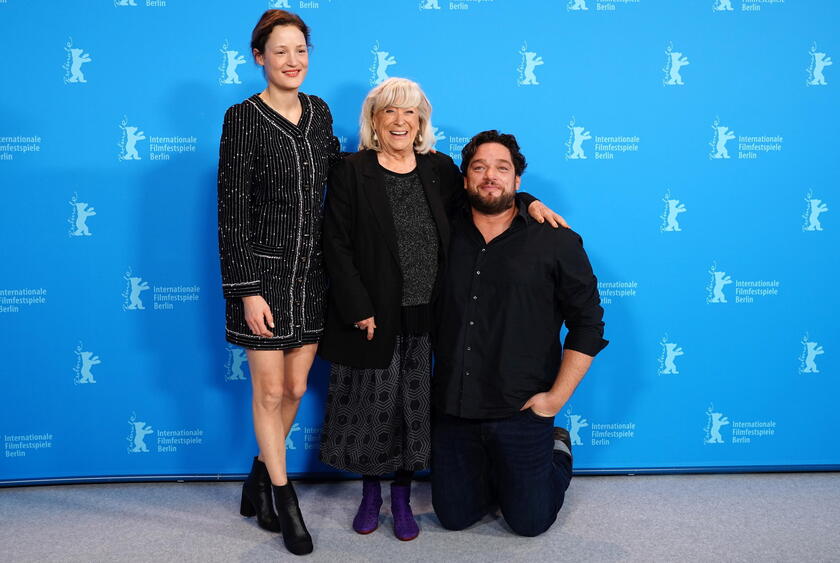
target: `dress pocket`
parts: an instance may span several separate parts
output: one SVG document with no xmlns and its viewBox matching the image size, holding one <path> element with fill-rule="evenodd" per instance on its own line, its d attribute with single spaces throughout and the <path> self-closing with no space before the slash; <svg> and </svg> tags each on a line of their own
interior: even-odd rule
<svg viewBox="0 0 840 563">
<path fill-rule="evenodd" d="M 253 254 L 256 256 L 263 258 L 276 259 L 280 259 L 285 258 L 285 248 L 281 246 L 277 246 L 267 245 L 259 243 L 251 242 L 250 246 Z"/>
</svg>

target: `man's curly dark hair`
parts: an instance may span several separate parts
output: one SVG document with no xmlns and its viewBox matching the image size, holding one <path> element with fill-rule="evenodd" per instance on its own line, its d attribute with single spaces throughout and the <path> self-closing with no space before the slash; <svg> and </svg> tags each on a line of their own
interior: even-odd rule
<svg viewBox="0 0 840 563">
<path fill-rule="evenodd" d="M 510 134 L 506 134 L 500 133 L 496 130 L 488 130 L 476 134 L 462 150 L 462 157 L 461 168 L 462 174 L 466 175 L 470 163 L 480 145 L 492 142 L 498 143 L 506 147 L 510 151 L 516 176 L 521 176 L 524 172 L 527 165 L 524 155 L 520 152 L 520 148 L 514 136 Z"/>
</svg>

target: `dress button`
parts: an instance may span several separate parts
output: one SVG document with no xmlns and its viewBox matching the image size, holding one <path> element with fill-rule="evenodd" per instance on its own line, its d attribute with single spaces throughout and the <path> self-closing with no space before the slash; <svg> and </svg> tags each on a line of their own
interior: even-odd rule
<svg viewBox="0 0 840 563">
<path fill-rule="evenodd" d="M 474 321 L 469 321 L 469 325 L 472 326 L 474 325 Z"/>
<path fill-rule="evenodd" d="M 471 347 L 469 346 L 467 346 L 466 349 L 467 351 L 471 351 Z"/>
<path fill-rule="evenodd" d="M 476 275 L 480 275 L 481 272 L 478 270 L 476 271 Z"/>
<path fill-rule="evenodd" d="M 473 298 L 473 300 L 477 300 L 478 297 L 474 295 Z"/>
<path fill-rule="evenodd" d="M 468 371 L 465 371 L 464 375 L 467 376 L 469 376 L 470 375 L 470 371 L 466 370 Z"/>
</svg>

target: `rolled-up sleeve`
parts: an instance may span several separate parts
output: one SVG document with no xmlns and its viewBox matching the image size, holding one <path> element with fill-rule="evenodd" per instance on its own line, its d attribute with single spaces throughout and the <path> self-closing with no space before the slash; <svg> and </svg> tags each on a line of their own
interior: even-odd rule
<svg viewBox="0 0 840 563">
<path fill-rule="evenodd" d="M 568 229 L 558 229 L 559 242 L 556 246 L 558 271 L 557 295 L 568 331 L 563 345 L 564 349 L 576 351 L 594 357 L 607 345 L 608 341 L 603 338 L 604 332 L 603 311 L 597 285 L 597 280 L 593 272 L 581 238 L 578 234 Z"/>
<path fill-rule="evenodd" d="M 261 294 L 261 282 L 250 245 L 251 180 L 253 175 L 253 161 L 256 142 L 255 120 L 249 119 L 242 104 L 230 107 L 225 115 L 220 145 L 218 176 L 218 232 L 223 294 L 225 298 L 234 298 Z"/>
</svg>

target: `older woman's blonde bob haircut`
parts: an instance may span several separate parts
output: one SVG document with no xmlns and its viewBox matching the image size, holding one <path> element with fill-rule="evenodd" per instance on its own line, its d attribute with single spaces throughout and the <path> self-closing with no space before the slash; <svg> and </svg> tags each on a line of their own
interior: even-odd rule
<svg viewBox="0 0 840 563">
<path fill-rule="evenodd" d="M 387 107 L 406 108 L 417 108 L 419 121 L 419 128 L 418 133 L 414 140 L 414 148 L 417 153 L 424 154 L 428 153 L 435 143 L 435 138 L 430 118 L 432 110 L 431 105 L 423 91 L 417 83 L 405 78 L 389 78 L 371 90 L 364 101 L 360 117 L 359 150 L 368 149 L 380 151 L 381 147 L 374 128 L 374 115 L 379 111 Z"/>
</svg>

